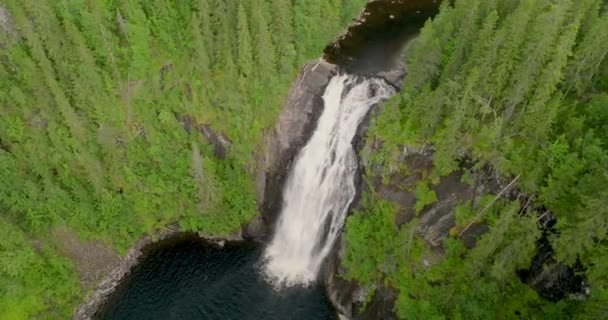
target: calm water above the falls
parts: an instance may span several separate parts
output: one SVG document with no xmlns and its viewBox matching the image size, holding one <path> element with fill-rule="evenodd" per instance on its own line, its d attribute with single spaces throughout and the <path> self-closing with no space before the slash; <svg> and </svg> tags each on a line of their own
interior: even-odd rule
<svg viewBox="0 0 608 320">
<path fill-rule="evenodd" d="M 259 274 L 257 267 L 263 249 L 253 244 L 228 244 L 223 248 L 206 243 L 195 236 L 181 236 L 178 238 L 166 240 L 152 248 L 119 286 L 96 315 L 95 319 L 164 319 L 245 320 L 249 319 L 272 320 L 311 320 L 336 319 L 335 311 L 326 297 L 323 288 L 319 286 L 312 286 L 308 288 L 292 288 L 276 292 Z"/>
</svg>

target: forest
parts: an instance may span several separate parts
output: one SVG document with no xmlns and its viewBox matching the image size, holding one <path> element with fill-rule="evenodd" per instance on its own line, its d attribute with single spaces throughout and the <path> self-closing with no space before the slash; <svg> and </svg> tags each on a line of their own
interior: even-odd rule
<svg viewBox="0 0 608 320">
<path fill-rule="evenodd" d="M 458 170 L 464 160 L 474 163 L 469 173 L 491 167 L 513 185 L 527 201 L 519 201 L 492 194 L 476 203 L 464 202 L 455 209 L 456 224 L 443 244 L 444 258 L 429 267 L 423 264 L 431 249 L 420 236 L 418 217 L 395 230 L 396 207 L 373 190 L 366 192 L 362 209 L 349 218 L 346 227 L 347 256 L 344 262 L 347 277 L 368 284 L 380 283 L 399 290 L 395 311 L 403 319 L 496 319 L 515 318 L 538 319 L 608 319 L 608 130 L 608 6 L 607 1 L 459 0 L 453 6 L 444 2 L 438 15 L 426 24 L 406 56 L 409 71 L 401 93 L 383 106 L 368 133 L 368 140 L 383 141 L 380 150 L 371 154 L 368 166 L 380 167 L 386 175 L 393 171 L 412 172 L 397 156 L 404 145 L 433 147 L 433 169 L 414 191 L 419 209 L 436 200 L 429 188 L 442 177 Z M 554 252 L 553 258 L 585 278 L 589 292 L 554 301 L 545 300 L 518 278 L 518 272 L 530 266 L 540 240 L 546 240 Z M 490 227 L 473 249 L 466 249 L 459 235 L 473 222 L 484 222 Z M 539 223 L 543 216 L 554 216 L 555 225 L 547 229 Z"/>
<path fill-rule="evenodd" d="M 148 0 L 4 0 L 0 4 L 9 14 L 0 27 L 0 319 L 65 319 L 92 289 L 81 286 L 73 263 L 51 239 L 54 228 L 66 227 L 82 239 L 98 239 L 122 254 L 138 239 L 175 223 L 182 230 L 226 235 L 257 214 L 253 177 L 256 150 L 261 146 L 264 133 L 272 128 L 290 85 L 304 63 L 321 55 L 323 50 L 359 13 L 367 0 Z M 345 277 L 364 285 L 381 284 L 399 292 L 394 311 L 401 319 L 608 319 L 608 51 L 608 1 L 599 0 L 445 0 L 438 15 L 427 22 L 404 56 L 408 71 L 402 91 L 380 108 L 373 118 L 366 139 L 383 141 L 380 149 L 370 155 L 366 166 L 377 166 L 388 175 L 391 170 L 409 171 L 398 155 L 404 145 L 433 147 L 434 169 L 415 191 L 419 209 L 436 200 L 428 187 L 458 169 L 465 154 L 474 171 L 491 167 L 529 200 L 526 204 L 489 194 L 486 201 L 459 205 L 454 231 L 443 241 L 444 257 L 428 268 L 421 259 L 431 250 L 417 231 L 417 218 L 395 229 L 396 206 L 371 189 L 364 193 L 361 207 L 345 222 Z M 591 289 L 584 297 L 568 297 L 555 302 L 543 298 L 519 279 L 518 270 L 529 267 L 541 238 L 550 242 L 556 260 L 577 270 Z M 485 221 L 490 228 L 473 249 L 467 249 L 458 235 L 473 221 Z M 227 153 L 219 157 L 199 126 L 221 133 L 230 142 Z M 538 223 L 541 214 L 554 215 L 556 224 L 548 231 Z"/>
<path fill-rule="evenodd" d="M 91 288 L 81 288 L 72 263 L 50 239 L 52 229 L 65 225 L 83 239 L 99 239 L 123 254 L 136 239 L 176 223 L 181 229 L 223 234 L 233 231 L 256 214 L 252 175 L 254 164 L 253 154 L 258 147 L 264 130 L 272 126 L 289 87 L 304 62 L 318 57 L 322 50 L 360 11 L 366 1 L 213 0 L 165 1 L 44 0 L 8 0 L 0 3 L 9 15 L 8 24 L 0 24 L 0 186 L 0 319 L 67 318 Z M 183 119 L 187 116 L 192 127 L 207 125 L 231 142 L 224 159 L 216 158 L 212 144 L 197 130 L 187 130 Z"/>
</svg>

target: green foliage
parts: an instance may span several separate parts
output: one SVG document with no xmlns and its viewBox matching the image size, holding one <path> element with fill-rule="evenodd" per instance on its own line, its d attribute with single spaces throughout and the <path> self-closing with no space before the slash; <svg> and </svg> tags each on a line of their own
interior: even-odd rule
<svg viewBox="0 0 608 320">
<path fill-rule="evenodd" d="M 420 183 L 415 186 L 414 193 L 416 201 L 414 208 L 415 212 L 418 213 L 426 206 L 435 202 L 437 199 L 435 191 L 430 189 L 425 183 Z"/>
<path fill-rule="evenodd" d="M 72 311 L 71 304 L 78 301 L 80 290 L 76 274 L 69 260 L 59 255 L 50 248 L 34 248 L 29 242 L 25 233 L 4 219 L 0 219 L 0 234 L 2 234 L 2 242 L 0 242 L 0 319 L 28 319 L 40 317 L 49 318 L 67 318 Z"/>
<path fill-rule="evenodd" d="M 393 204 L 385 200 L 375 198 L 373 195 L 368 195 L 364 201 L 367 205 L 365 210 L 356 212 L 348 219 L 345 229 L 345 243 L 348 250 L 342 262 L 347 271 L 346 276 L 352 279 L 356 279 L 364 284 L 369 284 L 382 279 L 384 274 L 391 268 L 397 258 L 395 255 L 403 245 L 394 223 L 395 213 L 395 208 Z"/>
<path fill-rule="evenodd" d="M 459 203 L 454 210 L 454 215 L 457 228 L 459 226 L 466 226 L 474 216 L 474 212 L 471 207 L 469 203 Z"/>
<path fill-rule="evenodd" d="M 0 221 L 20 231 L 23 239 L 34 233 L 43 233 L 53 224 L 66 224 L 84 238 L 100 238 L 122 253 L 138 238 L 176 222 L 183 228 L 221 235 L 234 231 L 256 214 L 253 179 L 254 154 L 263 141 L 262 131 L 273 125 L 290 84 L 304 61 L 318 57 L 322 48 L 342 29 L 347 15 L 354 16 L 354 8 L 365 1 L 206 0 L 166 1 L 121 1 L 77 0 L 40 1 L 27 0 L 2 3 L 10 14 L 16 37 L 8 37 L 0 31 L 0 172 L 0 207 L 3 212 Z M 76 278 L 65 259 L 46 249 L 36 250 L 29 247 L 21 254 L 11 247 L 7 254 L 23 256 L 11 266 L 6 257 L 4 267 L 33 271 L 29 273 L 2 273 L 2 297 L 0 318 L 66 318 L 81 292 L 75 289 Z M 213 147 L 199 130 L 205 124 L 231 142 L 226 159 L 215 158 Z M 65 284 L 54 289 L 40 279 L 45 277 Z"/>
<path fill-rule="evenodd" d="M 255 214 L 252 156 L 262 141 L 262 131 L 274 123 L 283 98 L 301 63 L 314 57 L 360 9 L 365 1 L 210 0 L 198 1 L 23 1 L 6 1 L 17 35 L 11 40 L 1 33 L 0 70 L 0 204 L 0 233 L 4 236 L 0 246 L 0 318 L 66 318 L 82 293 L 70 262 L 46 246 L 33 247 L 28 240 L 56 223 L 65 223 L 84 237 L 102 238 L 123 253 L 136 238 L 176 222 L 184 229 L 219 234 L 230 233 Z M 366 284 L 381 282 L 400 290 L 395 310 L 401 318 L 512 318 L 515 312 L 526 318 L 605 318 L 608 295 L 607 251 L 608 117 L 608 11 L 604 0 L 515 0 L 503 1 L 457 0 L 453 6 L 445 0 L 439 15 L 427 23 L 408 51 L 409 74 L 402 92 L 385 104 L 369 130 L 369 139 L 383 141 L 379 151 L 365 155 L 383 174 L 404 166 L 398 161 L 403 145 L 431 145 L 435 149 L 432 181 L 457 169 L 464 150 L 480 165 L 491 165 L 505 176 L 519 176 L 518 189 L 535 195 L 538 203 L 557 215 L 556 233 L 550 239 L 559 260 L 570 265 L 580 260 L 593 290 L 584 304 L 567 300 L 552 304 L 541 299 L 518 279 L 514 271 L 529 265 L 539 233 L 534 215 L 513 203 L 497 201 L 484 216 L 491 230 L 468 252 L 459 239 L 448 237 L 444 243 L 445 257 L 435 258 L 418 232 L 418 219 L 396 228 L 394 205 L 376 195 L 366 195 L 363 209 L 350 217 L 346 225 L 346 276 Z M 206 138 L 195 129 L 206 123 L 232 141 L 227 157 L 218 160 Z M 455 214 L 457 226 L 468 222 L 489 199 L 457 207 Z M 415 186 L 416 213 L 436 200 L 436 194 L 423 183 Z M 191 119 L 187 133 L 180 119 L 187 115 Z"/>
<path fill-rule="evenodd" d="M 492 166 L 504 177 L 518 177 L 516 188 L 532 197 L 536 207 L 542 206 L 556 215 L 557 225 L 550 239 L 558 260 L 568 265 L 582 263 L 592 287 L 590 296 L 584 301 L 568 299 L 555 303 L 543 300 L 517 278 L 516 269 L 528 267 L 540 235 L 534 211 L 517 203 L 496 202 L 482 215 L 491 230 L 478 240 L 475 249 L 465 250 L 459 240 L 449 237 L 444 242 L 445 255 L 437 264 L 422 266 L 415 256 L 402 262 L 410 268 L 397 268 L 398 272 L 385 276 L 400 293 L 396 306 L 396 313 L 403 319 L 430 318 L 481 319 L 512 318 L 517 314 L 524 318 L 605 318 L 607 271 L 605 264 L 608 218 L 605 187 L 608 183 L 608 135 L 606 130 L 608 121 L 608 41 L 604 41 L 608 12 L 605 0 L 572 1 L 524 0 L 500 1 L 458 0 L 452 5 L 444 1 L 439 15 L 426 23 L 420 35 L 407 50 L 408 73 L 401 93 L 386 104 L 372 121 L 367 141 L 382 141 L 380 149 L 363 159 L 384 174 L 404 166 L 399 160 L 404 146 L 432 146 L 434 150 L 432 181 L 457 170 L 464 153 L 479 167 Z M 471 203 L 457 205 L 454 213 L 457 230 L 470 222 L 495 196 L 488 195 Z M 427 188 L 416 185 L 416 209 L 418 213 L 432 199 Z M 360 216 L 349 218 L 346 231 L 362 229 Z M 401 231 L 393 231 L 393 235 L 384 235 L 388 240 L 397 237 Z M 378 211 L 366 208 L 369 215 Z M 368 251 L 378 244 L 370 244 Z"/>
<path fill-rule="evenodd" d="M 226 159 L 221 162 L 214 163 L 207 158 L 210 167 L 207 167 L 203 175 L 209 175 L 218 181 L 207 181 L 204 186 L 200 186 L 203 197 L 200 203 L 205 210 L 201 214 L 187 217 L 179 223 L 183 229 L 195 231 L 199 230 L 213 234 L 227 234 L 239 228 L 241 224 L 245 223 L 251 219 L 256 213 L 255 207 L 254 186 L 252 181 L 235 160 Z"/>
</svg>

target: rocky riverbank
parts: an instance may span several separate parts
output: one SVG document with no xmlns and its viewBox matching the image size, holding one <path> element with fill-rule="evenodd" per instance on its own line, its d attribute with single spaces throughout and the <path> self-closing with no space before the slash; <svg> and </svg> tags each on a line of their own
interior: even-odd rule
<svg viewBox="0 0 608 320">
<path fill-rule="evenodd" d="M 157 243 L 186 233 L 179 230 L 177 226 L 174 225 L 158 231 L 154 236 L 147 235 L 135 242 L 125 255 L 121 256 L 118 262 L 109 270 L 105 270 L 106 274 L 90 295 L 85 300 L 75 311 L 73 318 L 75 320 L 83 320 L 91 318 L 124 278 L 140 260 L 147 250 L 152 246 Z M 226 242 L 234 242 L 245 241 L 240 230 L 237 230 L 229 235 L 219 236 L 199 232 L 195 234 L 200 238 L 217 245 L 223 247 Z"/>
<path fill-rule="evenodd" d="M 180 231 L 174 227 L 170 227 L 157 233 L 154 237 L 147 235 L 135 242 L 125 255 L 121 257 L 118 265 L 108 272 L 103 279 L 94 290 L 75 311 L 73 318 L 75 320 L 81 320 L 90 319 L 98 309 L 104 302 L 106 298 L 116 287 L 124 277 L 138 261 L 143 252 L 144 248 L 155 242 L 177 235 Z"/>
</svg>

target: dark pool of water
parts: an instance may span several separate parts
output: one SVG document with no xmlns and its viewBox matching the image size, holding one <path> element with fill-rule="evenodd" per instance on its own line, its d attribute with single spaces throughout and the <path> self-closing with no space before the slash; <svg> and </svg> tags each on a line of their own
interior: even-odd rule
<svg viewBox="0 0 608 320">
<path fill-rule="evenodd" d="M 327 61 L 337 64 L 352 72 L 366 74 L 391 69 L 396 61 L 400 56 L 407 41 L 418 34 L 425 21 L 437 14 L 441 0 L 385 0 L 368 2 L 361 17 L 365 20 L 361 20 L 349 27 L 346 33 L 324 49 L 324 56 Z"/>
<path fill-rule="evenodd" d="M 94 319 L 158 319 L 166 320 L 170 319 L 241 320 L 254 319 L 275 320 L 330 320 L 337 319 L 334 309 L 328 300 L 322 287 L 316 286 L 309 288 L 293 288 L 276 292 L 260 277 L 257 266 L 262 250 L 259 246 L 251 243 L 241 244 L 226 244 L 223 248 L 207 243 L 194 235 L 183 235 L 154 245 L 147 251 L 141 261 L 131 272 L 95 315 Z"/>
</svg>

